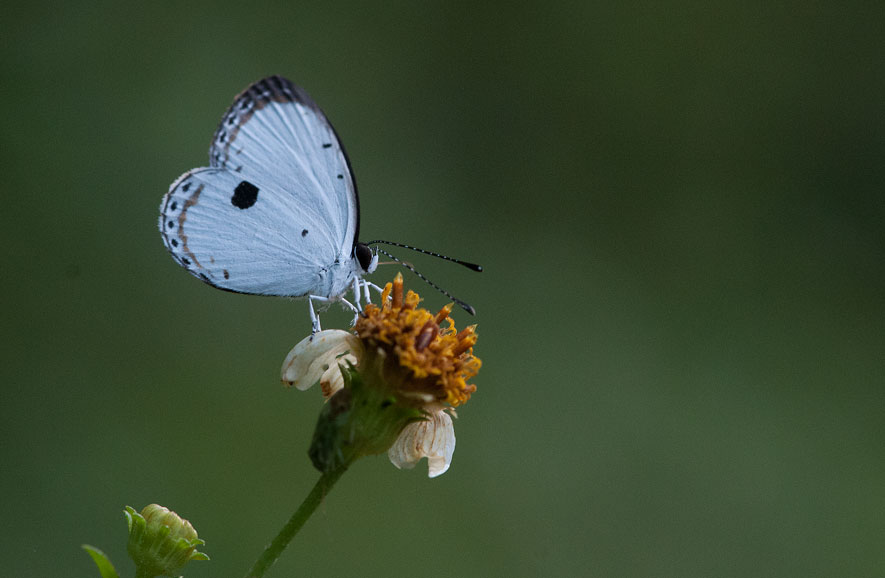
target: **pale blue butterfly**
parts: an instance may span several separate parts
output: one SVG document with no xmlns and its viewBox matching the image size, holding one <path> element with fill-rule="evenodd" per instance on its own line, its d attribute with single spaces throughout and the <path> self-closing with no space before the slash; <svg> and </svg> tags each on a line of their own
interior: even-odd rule
<svg viewBox="0 0 885 578">
<path fill-rule="evenodd" d="M 359 199 L 348 157 L 330 122 L 306 92 L 283 77 L 273 76 L 257 81 L 237 96 L 216 130 L 210 150 L 210 166 L 189 171 L 174 181 L 161 203 L 159 225 L 164 243 L 175 260 L 200 280 L 221 289 L 241 293 L 297 297 L 308 296 L 313 332 L 320 329 L 313 302 L 342 301 L 358 313 L 363 288 L 368 301 L 370 287 L 378 288 L 361 277 L 376 270 L 378 253 L 359 241 Z M 352 288 L 356 305 L 342 298 Z M 443 257 L 480 271 L 479 266 Z M 472 307 L 452 297 L 471 313 Z"/>
</svg>

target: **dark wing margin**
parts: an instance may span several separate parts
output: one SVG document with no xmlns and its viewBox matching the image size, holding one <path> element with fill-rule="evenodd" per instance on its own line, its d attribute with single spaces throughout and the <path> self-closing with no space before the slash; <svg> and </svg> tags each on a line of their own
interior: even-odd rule
<svg viewBox="0 0 885 578">
<path fill-rule="evenodd" d="M 240 129 L 254 114 L 272 102 L 283 103 L 298 103 L 313 110 L 318 117 L 323 119 L 332 131 L 338 141 L 338 145 L 344 157 L 350 179 L 353 185 L 354 202 L 356 209 L 356 219 L 352 250 L 352 255 L 359 238 L 360 220 L 360 205 L 357 185 L 349 156 L 336 130 L 320 108 L 304 89 L 278 74 L 256 81 L 235 97 L 232 104 L 224 115 L 214 135 L 210 149 L 210 166 L 238 171 L 238 166 L 230 166 L 230 149 L 235 140 Z"/>
</svg>

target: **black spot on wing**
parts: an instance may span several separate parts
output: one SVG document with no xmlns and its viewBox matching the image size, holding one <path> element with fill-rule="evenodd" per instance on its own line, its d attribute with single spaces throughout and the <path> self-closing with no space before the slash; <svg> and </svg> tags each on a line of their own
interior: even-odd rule
<svg viewBox="0 0 885 578">
<path fill-rule="evenodd" d="M 246 209 L 254 205 L 257 200 L 259 189 L 254 185 L 247 181 L 241 181 L 237 186 L 231 199 L 232 204 L 241 210 Z"/>
<path fill-rule="evenodd" d="M 308 231 L 309 230 L 306 229 L 302 230 L 301 235 L 302 237 L 306 237 L 308 233 Z"/>
<path fill-rule="evenodd" d="M 323 143 L 322 146 L 325 149 L 327 149 L 331 147 L 333 145 L 330 143 Z"/>
</svg>

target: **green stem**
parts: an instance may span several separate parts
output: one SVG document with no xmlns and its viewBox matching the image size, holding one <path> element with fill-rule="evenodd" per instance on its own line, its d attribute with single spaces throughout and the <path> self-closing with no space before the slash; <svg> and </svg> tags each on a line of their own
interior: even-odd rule
<svg viewBox="0 0 885 578">
<path fill-rule="evenodd" d="M 300 506 L 270 544 L 266 548 L 247 574 L 247 578 L 261 578 L 279 557 L 297 533 L 323 500 L 332 487 L 346 470 L 348 466 L 343 466 L 323 474 Z"/>
</svg>

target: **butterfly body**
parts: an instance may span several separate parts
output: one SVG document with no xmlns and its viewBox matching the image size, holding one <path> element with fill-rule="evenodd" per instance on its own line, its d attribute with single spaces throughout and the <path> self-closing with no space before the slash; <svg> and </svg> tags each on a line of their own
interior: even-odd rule
<svg viewBox="0 0 885 578">
<path fill-rule="evenodd" d="M 189 171 L 175 181 L 161 202 L 159 226 L 165 246 L 180 265 L 203 281 L 221 289 L 243 293 L 297 297 L 306 296 L 324 301 L 337 300 L 352 287 L 358 302 L 360 276 L 373 270 L 378 260 L 366 246 L 357 242 L 359 227 L 359 200 L 347 155 L 329 121 L 305 91 L 284 78 L 274 76 L 259 80 L 237 96 L 218 126 L 210 150 L 210 166 Z"/>
</svg>

